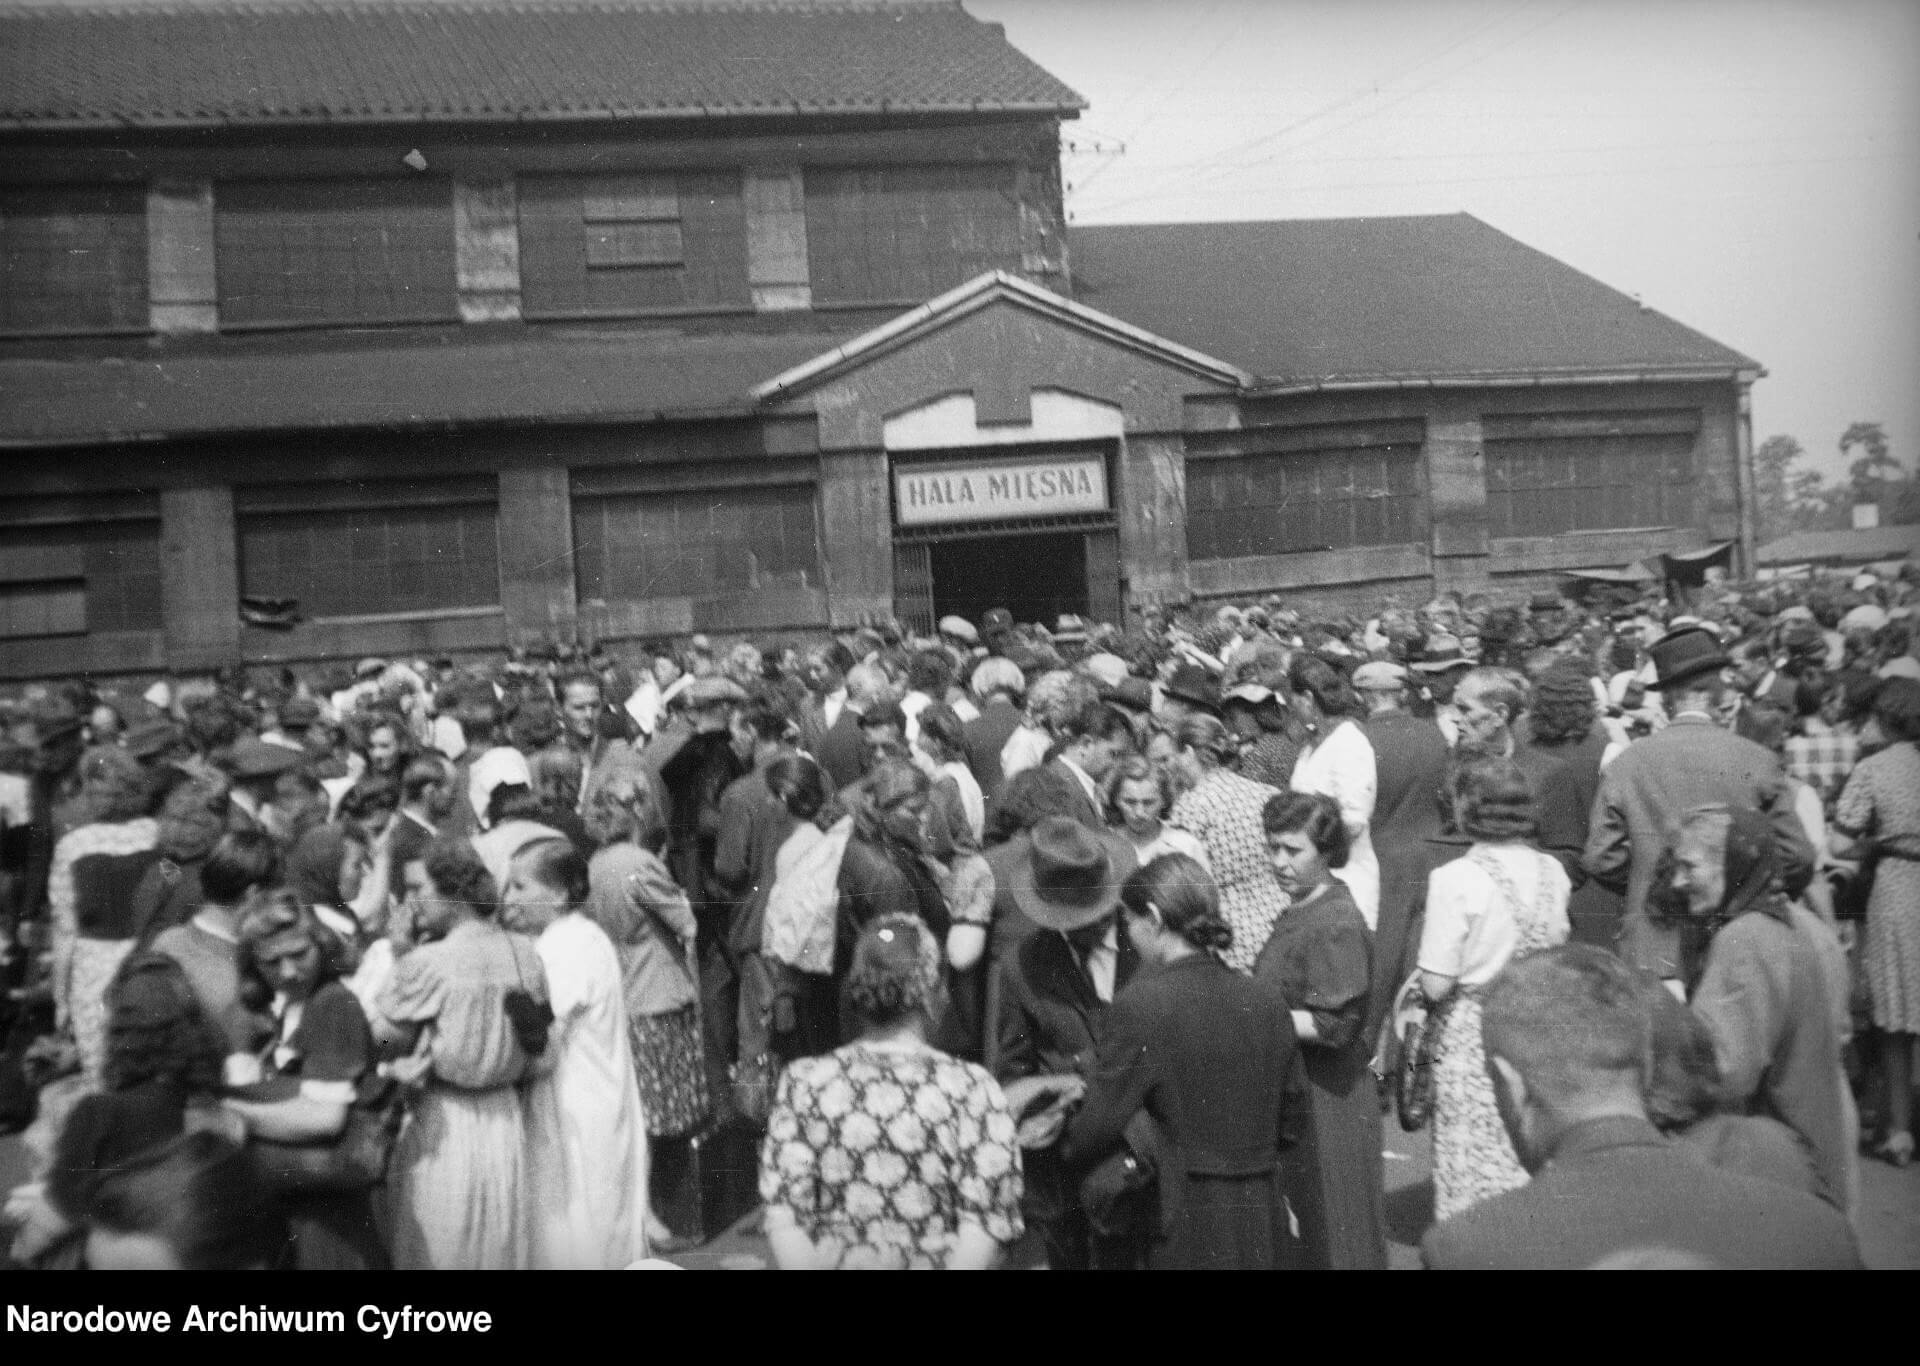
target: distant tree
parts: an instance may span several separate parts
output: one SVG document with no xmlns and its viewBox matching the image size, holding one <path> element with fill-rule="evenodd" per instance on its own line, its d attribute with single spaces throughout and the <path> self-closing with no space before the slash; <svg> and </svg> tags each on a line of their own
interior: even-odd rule
<svg viewBox="0 0 1920 1366">
<path fill-rule="evenodd" d="M 1875 422 L 1855 422 L 1849 426 L 1840 438 L 1839 448 L 1843 458 L 1860 452 L 1848 465 L 1850 491 L 1854 501 L 1881 504 L 1896 503 L 1902 490 L 1890 486 L 1907 484 L 1906 472 L 1892 456 L 1882 423 Z"/>
<path fill-rule="evenodd" d="M 1806 452 L 1793 436 L 1775 435 L 1766 439 L 1754 452 L 1756 501 L 1756 532 L 1761 542 L 1770 541 L 1795 529 L 1796 523 L 1793 467 Z"/>
<path fill-rule="evenodd" d="M 1845 527 L 1851 489 L 1829 485 L 1819 471 L 1800 466 L 1806 451 L 1795 437 L 1777 434 L 1766 439 L 1755 451 L 1756 535 L 1763 542 L 1797 531 Z"/>
</svg>

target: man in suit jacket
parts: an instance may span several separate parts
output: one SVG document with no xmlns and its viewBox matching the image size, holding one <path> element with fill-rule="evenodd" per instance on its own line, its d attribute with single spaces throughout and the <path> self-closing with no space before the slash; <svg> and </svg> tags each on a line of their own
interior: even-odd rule
<svg viewBox="0 0 1920 1366">
<path fill-rule="evenodd" d="M 991 804 L 1004 781 L 1000 753 L 1022 720 L 1022 702 L 1026 684 L 1021 670 L 1012 661 L 996 656 L 982 661 L 972 674 L 970 688 L 980 705 L 980 715 L 963 726 L 967 764 Z"/>
<path fill-rule="evenodd" d="M 1130 845 L 1068 817 L 1053 816 L 1035 823 L 1007 880 L 1020 909 L 1037 927 L 999 967 L 996 1079 L 1009 1088 L 1025 1078 L 1088 1074 L 1095 1060 L 1101 1024 L 1115 995 L 1139 965 L 1137 953 L 1118 923 L 1118 888 L 1135 863 Z M 1047 1114 L 1058 1119 L 1043 1142 L 1024 1151 L 1026 1218 L 1044 1239 L 1050 1268 L 1073 1269 L 1091 1266 L 1095 1251 L 1072 1181 L 1054 1146 L 1067 1113 L 1058 1105 Z"/>
<path fill-rule="evenodd" d="M 1059 727 L 1058 752 L 1045 765 L 1071 778 L 1077 798 L 1072 814 L 1092 829 L 1105 829 L 1105 805 L 1101 785 L 1119 757 L 1133 747 L 1133 729 L 1122 713 L 1098 699 L 1089 699 L 1064 717 Z"/>
<path fill-rule="evenodd" d="M 1715 1168 L 1661 1135 L 1647 1119 L 1642 1090 L 1651 1017 L 1641 979 L 1615 956 L 1591 946 L 1568 944 L 1516 960 L 1495 980 L 1483 998 L 1483 1032 L 1501 1118 L 1532 1181 L 1494 1196 L 1435 1226 L 1422 1241 L 1423 1260 L 1434 1269 L 1563 1269 L 1652 1266 L 1772 1269 L 1857 1269 L 1862 1265 L 1852 1232 L 1838 1211 L 1800 1190 Z"/>
<path fill-rule="evenodd" d="M 866 771 L 868 752 L 859 719 L 884 691 L 884 677 L 871 667 L 854 664 L 850 651 L 836 642 L 816 648 L 807 656 L 806 677 L 811 696 L 800 717 L 801 745 L 814 757 L 838 789 L 857 783 Z"/>
<path fill-rule="evenodd" d="M 1660 859 L 1683 815 L 1700 806 L 1751 807 L 1766 816 L 1774 832 L 1783 883 L 1789 895 L 1798 895 L 1812 879 L 1815 855 L 1787 795 L 1781 763 L 1770 751 L 1728 732 L 1722 720 L 1737 697 L 1720 672 L 1730 664 L 1709 632 L 1693 626 L 1669 633 L 1650 648 L 1672 722 L 1662 731 L 1632 743 L 1602 774 L 1583 860 L 1586 871 L 1605 886 L 1626 892 L 1619 950 L 1628 961 L 1668 981 L 1683 977 L 1678 928 L 1649 913 L 1649 894 Z"/>
<path fill-rule="evenodd" d="M 1370 829 L 1381 868 L 1381 905 L 1374 937 L 1374 975 L 1366 1028 L 1371 1035 L 1389 1008 L 1394 994 L 1411 970 L 1407 948 L 1418 943 L 1414 924 L 1424 900 L 1427 878 L 1435 864 L 1436 845 L 1428 843 L 1442 832 L 1440 796 L 1446 784 L 1450 752 L 1443 734 L 1431 720 L 1413 717 L 1406 709 L 1408 671 L 1396 664 L 1377 661 L 1360 666 L 1352 680 L 1370 712 L 1361 725 L 1376 758 L 1376 799 Z"/>
</svg>

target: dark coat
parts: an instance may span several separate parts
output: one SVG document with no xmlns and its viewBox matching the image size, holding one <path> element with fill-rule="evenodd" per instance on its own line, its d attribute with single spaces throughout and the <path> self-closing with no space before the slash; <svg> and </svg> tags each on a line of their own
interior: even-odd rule
<svg viewBox="0 0 1920 1366">
<path fill-rule="evenodd" d="M 1783 884 L 1795 896 L 1811 880 L 1814 852 L 1792 807 L 1780 761 L 1769 751 L 1702 718 L 1683 716 L 1658 733 L 1634 742 L 1602 773 L 1584 856 L 1584 869 L 1603 885 L 1625 891 L 1626 903 L 1618 949 L 1626 960 L 1663 978 L 1679 978 L 1682 970 L 1678 931 L 1648 915 L 1648 892 L 1663 850 L 1680 819 L 1697 806 L 1714 803 L 1752 807 L 1768 817 L 1774 831 Z"/>
<path fill-rule="evenodd" d="M 1089 975 L 1063 935 L 1035 928 L 996 969 L 997 1010 L 992 1071 L 1001 1083 L 1029 1076 L 1070 1073 L 1086 1076 L 1093 1070 L 1101 1029 L 1112 1006 L 1099 1000 Z M 1042 1223 L 1062 1217 L 1076 1204 L 1056 1147 L 1025 1153 L 1027 1218 Z M 1119 933 L 1115 993 L 1116 999 L 1138 969 L 1139 958 L 1123 928 Z"/>
<path fill-rule="evenodd" d="M 1859 1250 L 1843 1215 L 1813 1196 L 1709 1166 L 1690 1150 L 1663 1137 L 1646 1120 L 1622 1117 L 1590 1121 L 1565 1134 L 1546 1165 L 1524 1186 L 1498 1194 L 1430 1230 L 1421 1244 L 1425 1264 L 1434 1269 L 1580 1269 L 1611 1258 L 1641 1255 L 1693 1260 L 1731 1269 L 1859 1269 Z"/>
<path fill-rule="evenodd" d="M 1587 874 L 1582 861 L 1602 774 L 1601 762 L 1608 744 L 1607 732 L 1596 722 L 1584 738 L 1565 745 L 1541 746 L 1523 740 L 1522 751 L 1537 749 L 1557 760 L 1560 765 L 1549 801 L 1550 837 L 1573 855 L 1562 859 L 1571 880 L 1572 894 L 1568 908 L 1572 940 L 1613 950 L 1618 940 L 1625 899 Z"/>
<path fill-rule="evenodd" d="M 1429 842 L 1442 831 L 1441 799 L 1452 753 L 1436 723 L 1401 712 L 1375 715 L 1360 724 L 1376 756 L 1376 801 L 1369 830 L 1380 868 L 1381 894 L 1373 947 L 1373 980 L 1363 1029 L 1370 1042 L 1398 989 L 1411 971 L 1428 876 L 1438 864 L 1434 856 L 1440 850 Z"/>
<path fill-rule="evenodd" d="M 1089 797 L 1079 777 L 1057 756 L 1044 765 L 1053 771 L 1072 788 L 1073 802 L 1069 809 L 1061 813 L 1072 817 L 1093 830 L 1103 830 L 1107 828 L 1103 812 L 1093 799 Z"/>
<path fill-rule="evenodd" d="M 860 728 L 860 716 L 848 705 L 843 705 L 832 728 L 820 728 L 817 704 L 813 704 L 814 727 L 812 735 L 803 726 L 803 743 L 828 776 L 834 789 L 844 788 L 859 782 L 865 773 L 867 754 L 865 738 Z"/>
<path fill-rule="evenodd" d="M 1084 1169 L 1117 1149 L 1135 1112 L 1145 1109 L 1157 1127 L 1161 1224 L 1146 1257 L 1152 1268 L 1264 1269 L 1292 1263 L 1281 1155 L 1302 1133 L 1309 1112 L 1304 1071 L 1287 1003 L 1275 988 L 1231 971 L 1211 955 L 1198 954 L 1140 973 L 1117 996 L 1106 1020 L 1086 1098 L 1062 1140 L 1062 1158 L 1073 1168 Z"/>
<path fill-rule="evenodd" d="M 965 723 L 963 730 L 968 765 L 983 792 L 990 798 L 997 793 L 1004 779 L 1000 757 L 1002 749 L 1021 722 L 1022 711 L 1001 695 L 987 701 L 976 719 Z"/>
</svg>

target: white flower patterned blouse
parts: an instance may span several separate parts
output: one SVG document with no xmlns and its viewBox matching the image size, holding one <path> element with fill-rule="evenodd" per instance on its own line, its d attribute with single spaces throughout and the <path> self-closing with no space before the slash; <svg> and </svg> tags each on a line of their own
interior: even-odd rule
<svg viewBox="0 0 1920 1366">
<path fill-rule="evenodd" d="M 760 1196 L 768 1208 L 783 1207 L 816 1245 L 828 1240 L 839 1247 L 842 1268 L 918 1269 L 944 1267 L 962 1223 L 976 1223 L 1004 1246 L 1022 1235 L 1022 1172 L 1014 1118 L 998 1085 L 983 1068 L 931 1050 L 913 1053 L 882 1052 L 853 1043 L 830 1054 L 795 1060 L 781 1076 L 761 1155 Z"/>
</svg>

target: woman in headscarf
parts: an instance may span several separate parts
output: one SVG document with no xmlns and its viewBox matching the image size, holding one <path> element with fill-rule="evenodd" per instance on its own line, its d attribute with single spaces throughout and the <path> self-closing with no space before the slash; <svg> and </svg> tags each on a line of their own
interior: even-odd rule
<svg viewBox="0 0 1920 1366">
<path fill-rule="evenodd" d="M 53 988 L 58 1023 L 71 1028 L 88 1081 L 98 1084 L 106 1050 L 108 985 L 136 943 L 140 927 L 132 922 L 133 892 L 157 856 L 154 851 L 159 826 L 149 814 L 152 786 L 144 767 L 125 749 L 102 746 L 88 751 L 81 761 L 81 802 L 87 818 L 59 840 L 54 849 L 47 891 L 53 932 Z"/>
<path fill-rule="evenodd" d="M 1814 1154 L 1825 1198 L 1844 1209 L 1852 1182 L 1852 1159 L 1839 1040 L 1829 986 L 1813 936 L 1798 929 L 1780 882 L 1774 834 L 1766 816 L 1751 808 L 1716 805 L 1696 808 L 1683 819 L 1673 853 L 1673 890 L 1684 898 L 1697 956 L 1705 957 L 1689 1002 L 1712 1034 L 1730 1109 L 1775 1117 L 1797 1132 Z"/>
</svg>

